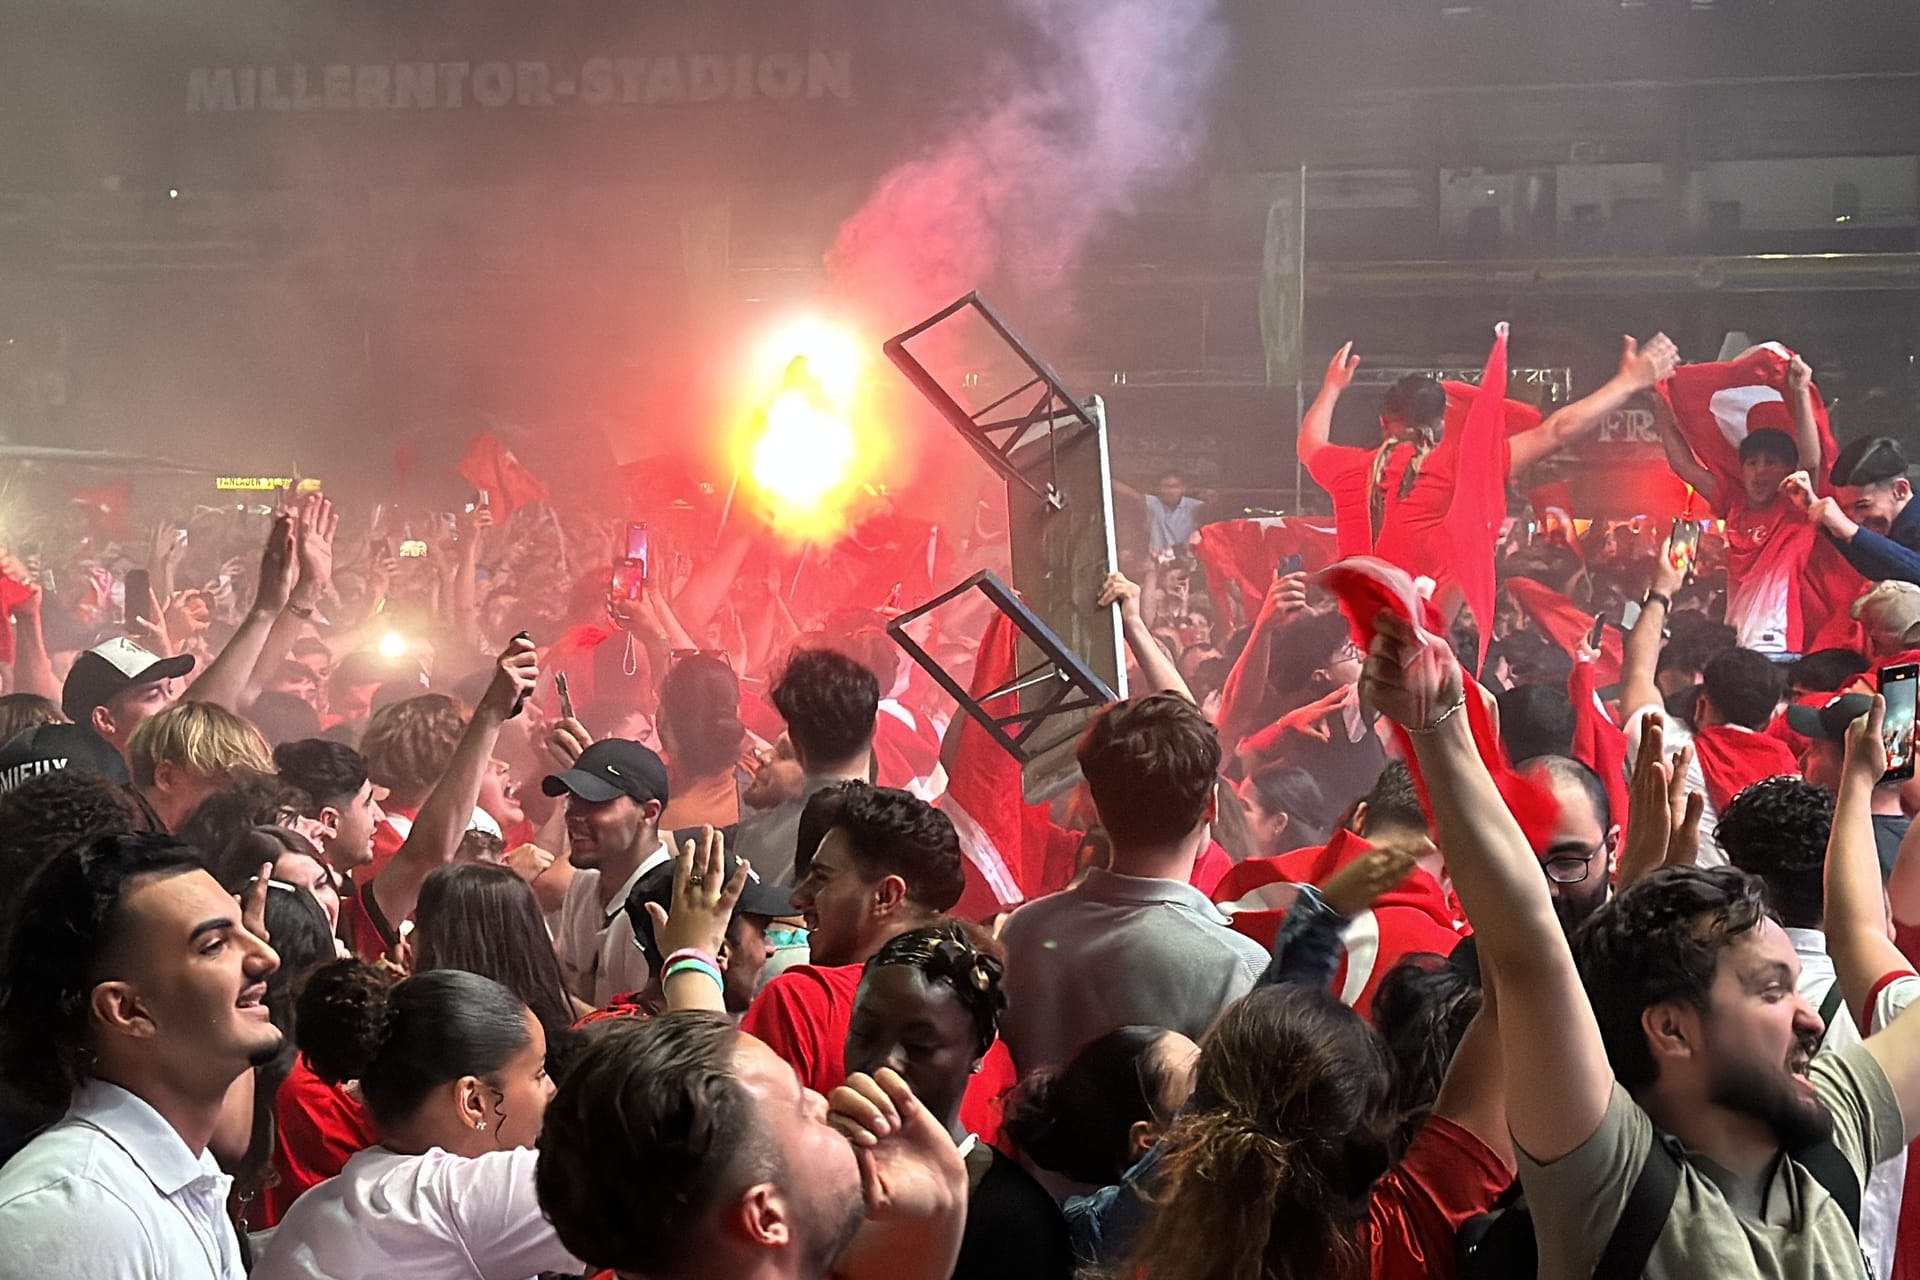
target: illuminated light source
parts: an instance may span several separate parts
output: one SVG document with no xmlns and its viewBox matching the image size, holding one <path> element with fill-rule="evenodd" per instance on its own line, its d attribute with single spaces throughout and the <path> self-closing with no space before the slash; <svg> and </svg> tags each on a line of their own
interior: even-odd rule
<svg viewBox="0 0 1920 1280">
<path fill-rule="evenodd" d="M 782 391 L 766 411 L 766 430 L 754 447 L 750 472 L 755 483 L 780 506 L 802 515 L 818 512 L 825 501 L 845 484 L 852 466 L 857 446 L 851 424 L 802 390 L 792 388 Z"/>
<path fill-rule="evenodd" d="M 380 637 L 376 648 L 382 657 L 389 660 L 396 660 L 406 656 L 410 647 L 407 638 L 399 632 L 387 632 Z"/>
</svg>

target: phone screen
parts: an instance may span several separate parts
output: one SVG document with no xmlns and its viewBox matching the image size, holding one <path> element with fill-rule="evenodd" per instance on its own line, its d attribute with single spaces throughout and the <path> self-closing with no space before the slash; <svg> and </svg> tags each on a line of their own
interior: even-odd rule
<svg viewBox="0 0 1920 1280">
<path fill-rule="evenodd" d="M 575 718 L 574 708 L 571 699 L 568 678 L 565 672 L 555 672 L 555 683 L 562 717 L 568 719 Z"/>
<path fill-rule="evenodd" d="M 402 541 L 399 547 L 399 557 L 404 558 L 425 558 L 428 553 L 428 544 L 423 540 L 410 539 Z"/>
<path fill-rule="evenodd" d="M 1683 519 L 1675 519 L 1670 539 L 1672 566 L 1691 576 L 1697 559 L 1700 535 L 1700 528 L 1697 523 Z"/>
<path fill-rule="evenodd" d="M 1304 566 L 1304 560 L 1302 555 L 1296 553 L 1282 558 L 1276 568 L 1276 577 L 1284 577 L 1301 572 Z"/>
<path fill-rule="evenodd" d="M 1606 623 L 1604 615 L 1595 618 L 1594 624 L 1586 639 L 1587 647 L 1597 650 L 1601 647 L 1604 638 Z"/>
<path fill-rule="evenodd" d="M 1883 740 L 1886 749 L 1887 768 L 1882 781 L 1911 779 L 1915 772 L 1915 742 L 1916 694 L 1920 692 L 1920 664 L 1902 664 L 1883 668 L 1879 672 L 1880 689 L 1886 704 L 1883 726 Z"/>
<path fill-rule="evenodd" d="M 647 525 L 643 522 L 629 522 L 626 527 L 624 558 L 639 563 L 644 574 L 649 558 L 649 537 Z"/>
<path fill-rule="evenodd" d="M 144 569 L 132 569 L 126 573 L 124 585 L 124 608 L 123 621 L 129 624 L 144 616 L 152 604 L 152 591 L 149 571 Z"/>
</svg>

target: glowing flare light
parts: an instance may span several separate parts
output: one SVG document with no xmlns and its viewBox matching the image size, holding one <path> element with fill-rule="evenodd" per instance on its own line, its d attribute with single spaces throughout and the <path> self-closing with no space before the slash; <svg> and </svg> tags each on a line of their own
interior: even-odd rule
<svg viewBox="0 0 1920 1280">
<path fill-rule="evenodd" d="M 783 390 L 767 410 L 765 431 L 753 448 L 750 473 L 755 483 L 781 507 L 796 515 L 813 514 L 847 482 L 854 462 L 857 445 L 851 424 L 818 403 L 802 389 Z"/>
</svg>

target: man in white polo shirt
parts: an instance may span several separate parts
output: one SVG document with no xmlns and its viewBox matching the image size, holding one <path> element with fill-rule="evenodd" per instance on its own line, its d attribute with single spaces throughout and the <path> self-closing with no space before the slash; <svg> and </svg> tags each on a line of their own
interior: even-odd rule
<svg viewBox="0 0 1920 1280">
<path fill-rule="evenodd" d="M 647 871 L 670 860 L 671 846 L 658 829 L 659 819 L 669 797 L 666 767 L 659 756 L 636 740 L 608 739 L 589 745 L 567 771 L 544 778 L 541 789 L 550 797 L 565 796 L 571 864 L 577 869 L 563 901 L 555 944 L 567 987 L 576 998 L 603 1009 L 615 996 L 643 990 L 651 973 L 623 907 L 634 886 Z"/>
</svg>

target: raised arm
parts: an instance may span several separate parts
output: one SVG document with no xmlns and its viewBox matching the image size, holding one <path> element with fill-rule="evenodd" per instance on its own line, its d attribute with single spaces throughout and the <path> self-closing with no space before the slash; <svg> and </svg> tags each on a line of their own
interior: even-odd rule
<svg viewBox="0 0 1920 1280">
<path fill-rule="evenodd" d="M 1825 876 L 1827 944 L 1846 998 L 1860 1028 L 1871 1026 L 1870 996 L 1885 975 L 1912 972 L 1913 968 L 1887 938 L 1871 817 L 1871 793 L 1887 766 L 1883 740 L 1884 700 L 1875 694 L 1871 710 L 1850 726 L 1827 856 Z M 1899 1103 L 1907 1142 L 1920 1136 L 1920 1018 L 1902 1015 L 1864 1043 L 1884 1072 Z"/>
<path fill-rule="evenodd" d="M 1662 332 L 1641 346 L 1630 335 L 1623 338 L 1623 352 L 1617 373 L 1593 393 L 1554 412 L 1537 428 L 1510 438 L 1510 471 L 1517 474 L 1598 426 L 1605 415 L 1621 407 L 1634 396 L 1649 390 L 1671 375 L 1680 361 L 1675 344 Z"/>
<path fill-rule="evenodd" d="M 1265 703 L 1275 645 L 1284 623 L 1307 608 L 1307 576 L 1302 572 L 1274 579 L 1252 624 L 1252 633 L 1223 685 L 1219 718 L 1220 737 L 1229 750 L 1260 727 L 1261 713 Z"/>
<path fill-rule="evenodd" d="M 1653 399 L 1653 412 L 1656 427 L 1669 468 L 1681 479 L 1712 503 L 1718 501 L 1720 480 L 1698 461 L 1680 433 L 1670 405 L 1664 396 L 1655 395 Z"/>
<path fill-rule="evenodd" d="M 1107 575 L 1097 605 L 1103 608 L 1118 603 L 1120 607 L 1124 639 L 1139 666 L 1144 687 L 1135 696 L 1164 692 L 1176 693 L 1190 701 L 1195 701 L 1176 664 L 1166 654 L 1144 621 L 1140 603 L 1141 588 L 1118 571 Z"/>
<path fill-rule="evenodd" d="M 4 548 L 0 548 L 0 573 L 26 586 L 26 593 L 14 607 L 12 617 L 15 641 L 15 654 L 12 668 L 13 688 L 8 691 L 41 695 L 57 703 L 61 697 L 61 685 L 55 676 L 45 645 L 41 619 L 44 592 L 23 565 Z"/>
<path fill-rule="evenodd" d="M 1296 447 L 1297 455 L 1302 466 L 1310 466 L 1314 456 L 1329 444 L 1333 413 L 1341 395 L 1351 383 L 1361 360 L 1352 354 L 1353 342 L 1348 342 L 1339 349 L 1328 366 L 1320 389 L 1301 422 Z"/>
<path fill-rule="evenodd" d="M 1812 393 L 1813 373 L 1807 362 L 1796 353 L 1790 361 L 1787 379 L 1787 397 L 1794 421 L 1799 468 L 1807 472 L 1818 481 L 1824 479 L 1823 468 L 1833 460 L 1823 458 Z"/>
<path fill-rule="evenodd" d="M 333 544 L 339 521 L 331 502 L 321 494 L 311 494 L 300 504 L 295 531 L 296 580 L 285 607 L 275 619 L 249 677 L 245 698 L 249 703 L 280 666 L 332 586 Z"/>
<path fill-rule="evenodd" d="M 462 734 L 447 767 L 420 810 L 404 843 L 368 887 L 383 917 L 397 926 L 414 911 L 423 882 L 434 869 L 451 862 L 471 821 L 483 779 L 501 729 L 519 697 L 533 688 L 538 668 L 537 652 L 531 641 L 516 637 L 499 657 L 493 679 Z"/>
<path fill-rule="evenodd" d="M 1893 922 L 1898 926 L 1909 927 L 1920 926 L 1920 829 L 1910 825 L 1900 844 L 1893 866 L 1886 882 L 1885 889 Z"/>
<path fill-rule="evenodd" d="M 1657 664 L 1663 646 L 1672 595 L 1684 584 L 1684 574 L 1674 563 L 1670 541 L 1666 541 L 1656 556 L 1651 577 L 1649 595 L 1624 643 L 1621 682 L 1621 707 L 1625 714 L 1632 715 L 1647 707 L 1664 705 L 1657 682 Z"/>
<path fill-rule="evenodd" d="M 1610 1099 L 1613 1079 L 1599 1031 L 1556 916 L 1537 860 L 1479 756 L 1465 712 L 1466 693 L 1459 665 L 1445 642 L 1383 612 L 1377 620 L 1363 685 L 1374 706 L 1408 729 L 1433 812 L 1437 843 L 1445 849 L 1455 891 L 1475 927 L 1483 971 L 1499 991 L 1501 1047 L 1507 1071 L 1507 1115 L 1514 1142 L 1538 1162 L 1548 1163 L 1578 1148 L 1598 1130 Z"/>
<path fill-rule="evenodd" d="M 263 553 L 255 601 L 224 649 L 186 691 L 187 700 L 215 704 L 237 713 L 242 707 L 245 692 L 275 621 L 287 607 L 295 583 L 296 563 L 295 534 L 296 514 L 285 510 L 274 517 Z"/>
</svg>

